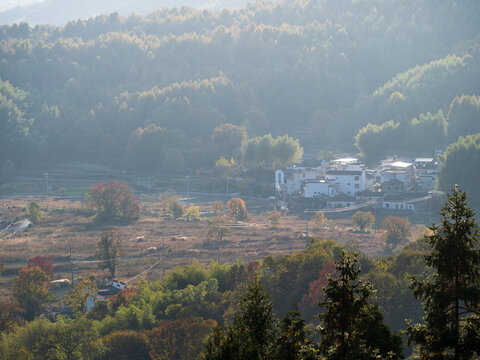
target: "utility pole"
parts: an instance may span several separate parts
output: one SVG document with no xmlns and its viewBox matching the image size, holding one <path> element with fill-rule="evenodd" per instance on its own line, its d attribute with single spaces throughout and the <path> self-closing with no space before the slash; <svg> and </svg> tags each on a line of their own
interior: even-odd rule
<svg viewBox="0 0 480 360">
<path fill-rule="evenodd" d="M 305 231 L 306 241 L 305 245 L 307 249 L 308 246 L 309 240 L 309 235 L 308 220 L 308 216 L 306 210 L 304 213 L 306 217 L 305 220 Z"/>
<path fill-rule="evenodd" d="M 217 257 L 217 261 L 220 265 L 220 255 L 221 239 L 221 231 L 222 231 L 220 227 L 219 226 L 218 237 L 218 248 Z"/>
<path fill-rule="evenodd" d="M 46 191 L 48 195 L 49 190 L 49 186 L 48 177 L 49 175 L 47 171 L 45 174 L 44 172 L 44 175 L 46 183 Z"/>
<path fill-rule="evenodd" d="M 188 175 L 186 175 L 185 178 L 186 184 L 187 200 L 187 205 L 190 205 L 189 200 L 190 200 L 189 195 L 189 180 L 190 176 Z"/>
<path fill-rule="evenodd" d="M 308 241 L 309 233 L 308 222 L 308 218 L 307 217 L 305 221 L 306 231 L 306 235 Z"/>
<path fill-rule="evenodd" d="M 70 256 L 71 262 L 71 284 L 73 288 L 74 282 L 74 274 L 73 265 L 74 261 L 72 251 L 72 247 L 71 240 L 70 238 L 69 243 Z"/>
<path fill-rule="evenodd" d="M 162 232 L 162 252 L 163 256 L 162 269 L 162 275 L 164 278 L 165 274 L 165 236 Z"/>
</svg>

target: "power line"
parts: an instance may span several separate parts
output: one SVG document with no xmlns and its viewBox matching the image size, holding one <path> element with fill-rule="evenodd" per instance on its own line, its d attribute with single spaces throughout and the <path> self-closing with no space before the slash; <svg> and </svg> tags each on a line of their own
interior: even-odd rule
<svg viewBox="0 0 480 360">
<path fill-rule="evenodd" d="M 126 283 L 127 283 L 134 279 L 135 279 L 139 276 L 143 275 L 163 260 L 161 259 L 159 259 L 159 260 L 149 267 L 140 273 L 133 277 L 123 282 Z"/>
</svg>

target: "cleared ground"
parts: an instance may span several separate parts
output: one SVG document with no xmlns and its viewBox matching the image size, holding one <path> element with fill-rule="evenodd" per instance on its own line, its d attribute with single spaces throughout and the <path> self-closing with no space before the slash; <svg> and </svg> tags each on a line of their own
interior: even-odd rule
<svg viewBox="0 0 480 360">
<path fill-rule="evenodd" d="M 190 202 L 196 202 L 204 216 L 201 220 L 190 222 L 170 220 L 162 217 L 164 212 L 163 205 L 155 196 L 142 196 L 142 206 L 144 214 L 140 220 L 126 223 L 99 223 L 77 212 L 82 206 L 81 200 L 50 197 L 20 197 L 0 199 L 0 212 L 10 217 L 17 213 L 31 201 L 38 201 L 44 212 L 44 216 L 40 224 L 33 226 L 23 233 L 10 235 L 6 232 L 0 234 L 0 261 L 6 265 L 6 272 L 0 280 L 0 291 L 5 294 L 9 292 L 11 279 L 27 262 L 29 258 L 39 255 L 55 260 L 55 279 L 70 277 L 72 264 L 70 254 L 79 262 L 73 264 L 75 274 L 83 276 L 91 274 L 101 277 L 108 273 L 99 269 L 95 257 L 95 249 L 103 231 L 118 231 L 122 236 L 124 254 L 118 268 L 117 277 L 122 280 L 129 280 L 132 285 L 136 276 L 153 265 L 155 265 L 142 275 L 149 281 L 161 278 L 163 261 L 162 254 L 165 249 L 165 266 L 166 272 L 175 266 L 189 263 L 195 260 L 205 265 L 218 258 L 218 243 L 216 239 L 207 237 L 208 219 L 212 199 L 199 196 L 191 197 Z M 247 263 L 270 255 L 275 256 L 286 254 L 305 248 L 306 240 L 307 221 L 295 215 L 282 216 L 279 225 L 274 227 L 268 221 L 270 202 L 251 199 L 247 201 L 247 207 L 251 213 L 248 221 L 233 226 L 231 232 L 227 234 L 220 250 L 220 262 L 232 263 L 239 260 Z M 348 219 L 331 220 L 319 227 L 308 221 L 308 234 L 317 238 L 332 240 L 343 245 L 347 244 L 371 256 L 381 256 L 391 252 L 385 244 L 383 230 L 359 232 L 350 223 Z M 418 237 L 424 229 L 420 224 L 413 227 L 412 239 Z M 164 238 L 165 248 L 161 246 Z"/>
</svg>

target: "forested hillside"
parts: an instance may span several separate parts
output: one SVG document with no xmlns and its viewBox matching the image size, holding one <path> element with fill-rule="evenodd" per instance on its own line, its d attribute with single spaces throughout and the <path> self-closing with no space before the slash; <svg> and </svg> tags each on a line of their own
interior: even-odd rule
<svg viewBox="0 0 480 360">
<path fill-rule="evenodd" d="M 353 1 L 314 0 L 251 4 L 240 10 L 215 12 L 185 8 L 160 10 L 143 17 L 136 15 L 125 17 L 114 14 L 69 23 L 63 27 L 18 25 L 0 27 L 0 78 L 15 96 L 9 106 L 19 108 L 0 118 L 2 128 L 9 125 L 8 141 L 0 142 L 0 162 L 10 158 L 20 167 L 47 162 L 74 160 L 98 162 L 126 169 L 133 168 L 132 137 L 151 132 L 154 126 L 166 135 L 160 156 L 149 148 L 150 160 L 156 164 L 151 171 L 177 164 L 179 171 L 213 166 L 218 157 L 227 153 L 212 137 L 215 128 L 226 123 L 245 128 L 249 138 L 271 133 L 275 136 L 287 134 L 298 139 L 307 153 L 322 150 L 355 151 L 353 138 L 367 123 L 381 124 L 391 120 L 408 124 L 416 117 L 440 127 L 452 101 L 456 96 L 479 94 L 479 32 L 480 4 L 476 1 Z M 431 151 L 430 146 L 438 145 L 433 139 L 420 150 Z M 7 146 L 12 142 L 23 145 L 12 149 Z"/>
</svg>

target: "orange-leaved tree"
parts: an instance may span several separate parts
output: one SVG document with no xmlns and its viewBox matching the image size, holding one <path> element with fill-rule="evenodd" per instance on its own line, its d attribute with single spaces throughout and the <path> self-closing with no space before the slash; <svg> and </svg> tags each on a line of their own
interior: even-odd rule
<svg viewBox="0 0 480 360">
<path fill-rule="evenodd" d="M 140 205 L 138 200 L 134 194 L 131 191 L 127 184 L 113 180 L 97 183 L 91 186 L 89 197 L 89 205 L 95 209 L 97 213 L 97 217 L 103 219 L 112 219 L 116 217 L 120 217 L 133 219 L 140 217 Z"/>
<path fill-rule="evenodd" d="M 37 266 L 32 267 L 27 267 L 20 270 L 18 276 L 13 281 L 13 296 L 24 310 L 26 320 L 32 320 L 41 313 L 42 304 L 51 302 L 54 298 L 54 296 L 48 289 L 50 278 L 44 271 Z"/>
<path fill-rule="evenodd" d="M 386 242 L 393 248 L 402 242 L 408 240 L 411 234 L 411 229 L 407 219 L 395 216 L 387 216 L 382 222 L 381 226 L 386 232 Z"/>
<path fill-rule="evenodd" d="M 245 203 L 241 198 L 231 198 L 227 203 L 227 207 L 229 215 L 238 221 L 242 221 L 247 220 L 248 216 L 248 214 Z"/>
</svg>

